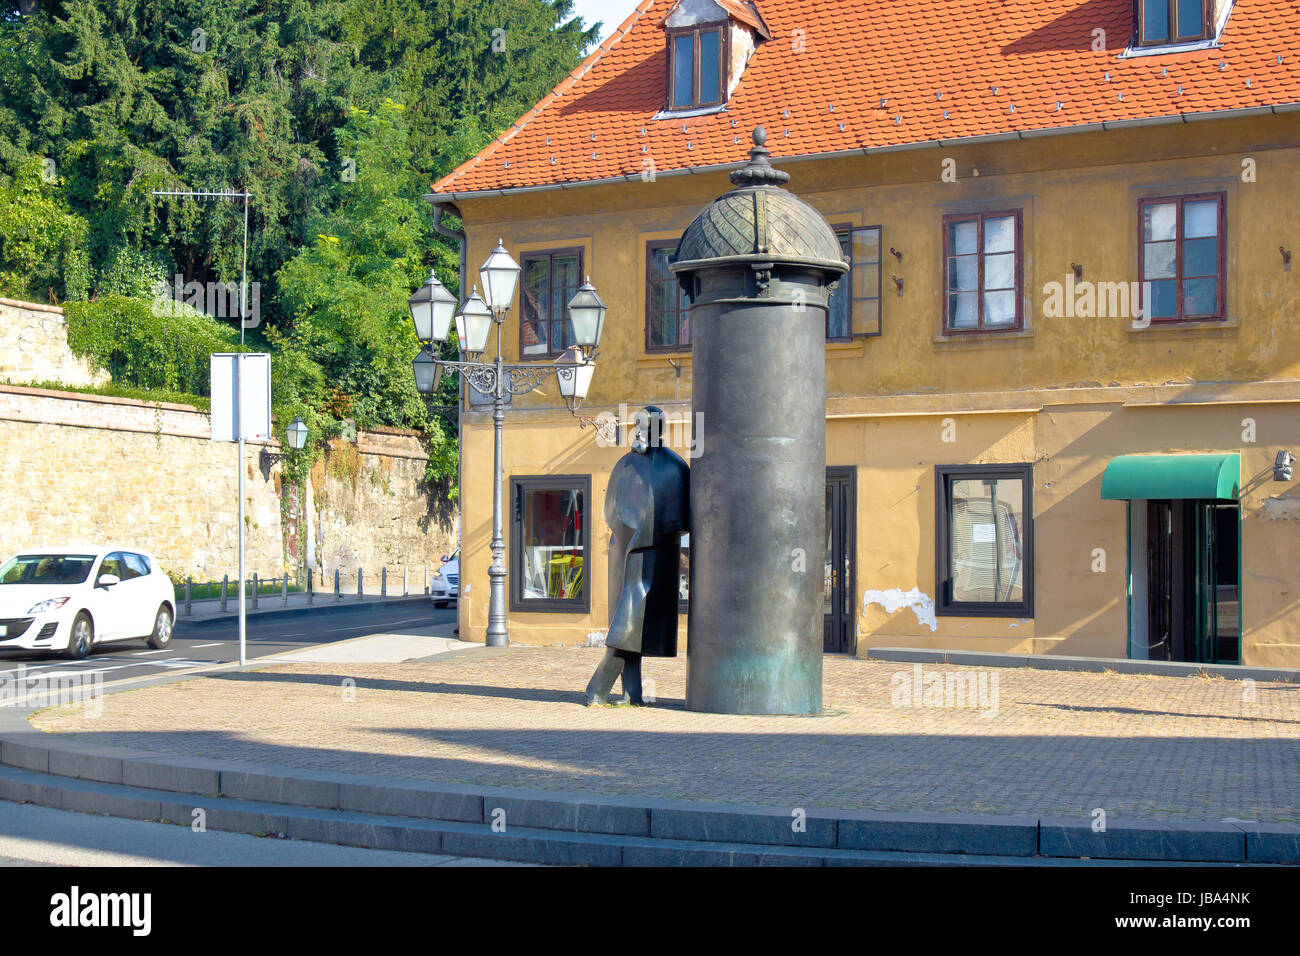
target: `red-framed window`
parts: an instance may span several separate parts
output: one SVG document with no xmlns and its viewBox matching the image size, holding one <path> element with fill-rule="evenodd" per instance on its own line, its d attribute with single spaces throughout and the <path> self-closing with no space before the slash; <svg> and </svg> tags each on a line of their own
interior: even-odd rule
<svg viewBox="0 0 1300 956">
<path fill-rule="evenodd" d="M 1023 250 L 1021 209 L 991 212 L 946 215 L 943 219 L 945 293 L 943 327 L 945 333 L 962 333 L 1019 330 L 1023 328 Z"/>
<path fill-rule="evenodd" d="M 668 51 L 667 103 L 668 110 L 687 110 L 722 104 L 727 82 L 727 32 L 725 23 L 713 23 L 672 30 L 667 33 Z"/>
<path fill-rule="evenodd" d="M 1142 199 L 1139 204 L 1139 274 L 1141 281 L 1143 316 L 1153 322 L 1219 320 L 1225 317 L 1225 194 L 1221 192 Z"/>
<path fill-rule="evenodd" d="M 646 301 L 645 346 L 647 352 L 688 352 L 691 348 L 690 306 L 689 299 L 677 279 L 669 270 L 669 260 L 676 247 L 676 240 L 650 241 L 646 248 Z"/>
<path fill-rule="evenodd" d="M 1143 46 L 1157 46 L 1193 42 L 1208 38 L 1212 32 L 1210 0 L 1138 0 L 1138 45 Z"/>
<path fill-rule="evenodd" d="M 520 353 L 523 358 L 544 358 L 559 356 L 574 342 L 567 308 L 568 303 L 581 285 L 583 273 L 583 252 L 581 248 L 566 248 L 525 253 L 522 257 Z"/>
</svg>

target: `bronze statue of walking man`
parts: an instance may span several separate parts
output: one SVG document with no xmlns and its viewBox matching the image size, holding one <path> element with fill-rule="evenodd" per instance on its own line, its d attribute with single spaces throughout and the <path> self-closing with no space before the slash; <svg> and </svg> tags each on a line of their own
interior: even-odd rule
<svg viewBox="0 0 1300 956">
<path fill-rule="evenodd" d="M 621 674 L 624 693 L 622 703 L 642 704 L 641 661 L 642 656 L 675 657 L 677 650 L 681 535 L 690 531 L 689 468 L 683 459 L 664 445 L 664 412 L 652 405 L 635 414 L 631 450 L 613 467 L 605 499 L 604 515 L 611 530 L 609 554 L 609 594 L 611 617 L 605 643 L 606 653 L 586 688 L 588 705 L 607 703 L 610 690 Z"/>
</svg>

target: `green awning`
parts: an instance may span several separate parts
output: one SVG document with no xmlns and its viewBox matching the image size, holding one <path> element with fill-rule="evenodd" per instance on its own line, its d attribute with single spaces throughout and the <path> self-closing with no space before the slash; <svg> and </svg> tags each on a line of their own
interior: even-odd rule
<svg viewBox="0 0 1300 956">
<path fill-rule="evenodd" d="M 1239 497 L 1240 474 L 1240 454 L 1128 455 L 1114 458 L 1105 469 L 1102 481 L 1101 498 L 1111 500 L 1152 499 L 1194 499 L 1235 500 Z"/>
</svg>

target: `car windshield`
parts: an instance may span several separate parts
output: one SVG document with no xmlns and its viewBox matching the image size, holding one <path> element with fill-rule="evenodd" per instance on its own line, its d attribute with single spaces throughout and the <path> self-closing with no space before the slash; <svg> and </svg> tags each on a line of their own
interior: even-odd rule
<svg viewBox="0 0 1300 956">
<path fill-rule="evenodd" d="M 0 585 L 18 584 L 23 585 L 63 585 L 78 584 L 87 580 L 96 556 L 84 554 L 45 554 L 41 555 L 20 555 L 11 559 L 0 568 Z"/>
</svg>

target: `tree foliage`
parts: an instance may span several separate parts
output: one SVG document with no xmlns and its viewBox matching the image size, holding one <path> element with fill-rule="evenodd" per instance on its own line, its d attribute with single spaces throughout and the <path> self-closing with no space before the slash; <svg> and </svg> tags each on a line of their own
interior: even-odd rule
<svg viewBox="0 0 1300 956">
<path fill-rule="evenodd" d="M 158 279 L 238 284 L 243 260 L 244 218 L 241 203 L 154 195 L 157 190 L 236 190 L 250 193 L 247 276 L 261 285 L 262 326 L 251 343 L 275 352 L 277 400 L 329 434 L 341 420 L 422 428 L 431 443 L 430 479 L 445 480 L 456 471 L 451 431 L 429 414 L 414 390 L 409 363 L 416 350 L 404 302 L 431 267 L 455 290 L 458 250 L 431 229 L 431 212 L 421 198 L 429 183 L 471 156 L 577 66 L 596 33 L 573 15 L 567 0 L 201 0 L 12 0 L 0 3 L 0 292 L 47 302 L 104 298 L 106 316 L 130 312 L 116 297 L 144 299 Z M 130 360 L 115 352 L 114 367 L 145 372 L 150 335 L 138 334 L 122 345 L 146 350 Z M 167 386 L 190 392 L 206 383 L 202 374 Z"/>
</svg>

